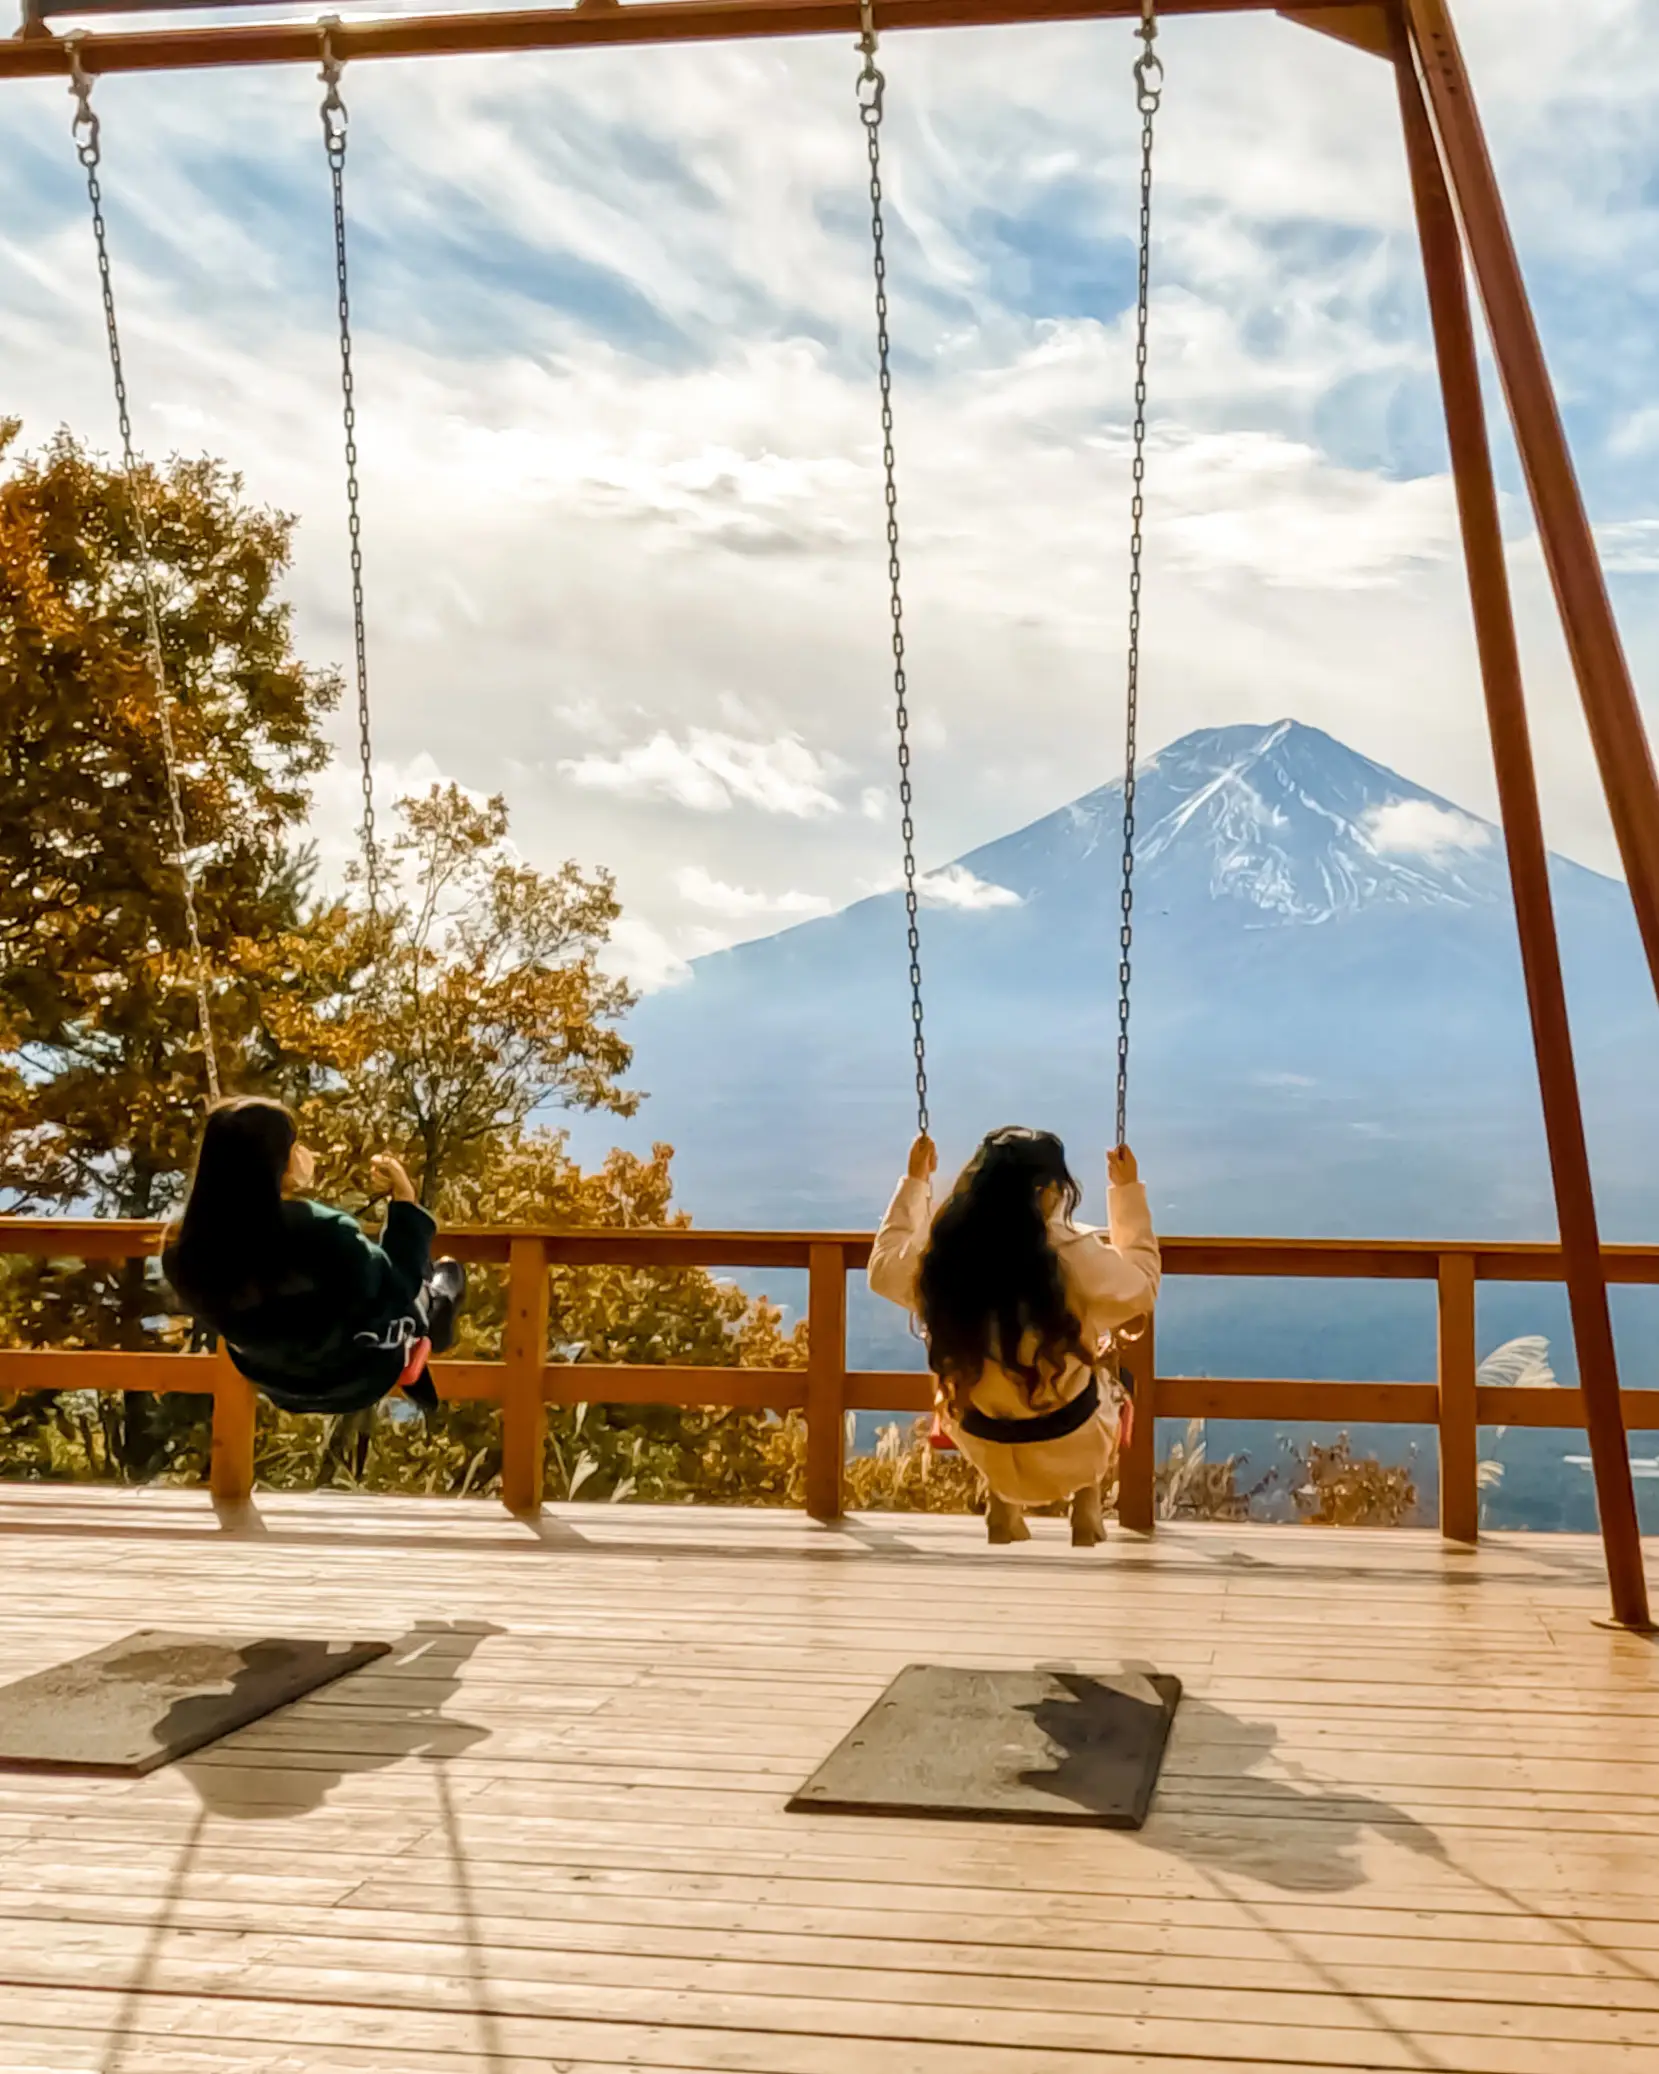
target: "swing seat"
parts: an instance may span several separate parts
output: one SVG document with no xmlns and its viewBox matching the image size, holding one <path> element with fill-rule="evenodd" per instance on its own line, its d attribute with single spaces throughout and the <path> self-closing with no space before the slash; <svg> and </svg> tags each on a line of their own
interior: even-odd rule
<svg viewBox="0 0 1659 2074">
<path fill-rule="evenodd" d="M 429 1338 L 423 1337 L 412 1343 L 406 1363 L 394 1386 L 397 1390 L 406 1390 L 421 1381 L 425 1374 L 431 1353 L 431 1342 Z"/>
</svg>

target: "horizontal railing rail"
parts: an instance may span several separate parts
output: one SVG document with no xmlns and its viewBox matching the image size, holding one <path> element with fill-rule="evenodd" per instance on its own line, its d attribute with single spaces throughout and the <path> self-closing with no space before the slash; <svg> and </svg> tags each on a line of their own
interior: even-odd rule
<svg viewBox="0 0 1659 2074">
<path fill-rule="evenodd" d="M 932 1386 L 925 1372 L 849 1369 L 846 1345 L 846 1276 L 868 1265 L 870 1233 L 714 1231 L 693 1229 L 453 1229 L 442 1234 L 442 1249 L 468 1262 L 507 1269 L 507 1311 L 499 1360 L 441 1360 L 432 1373 L 444 1399 L 497 1402 L 502 1406 L 502 1497 L 514 1513 L 533 1513 L 542 1501 L 547 1407 L 579 1403 L 758 1408 L 806 1416 L 806 1508 L 825 1521 L 842 1513 L 848 1412 L 928 1410 Z M 1479 1284 L 1562 1282 L 1562 1249 L 1550 1244 L 1174 1237 L 1161 1241 L 1165 1276 L 1434 1282 L 1438 1308 L 1438 1374 L 1433 1382 L 1361 1382 L 1158 1375 L 1153 1330 L 1126 1349 L 1138 1410 L 1119 1473 L 1119 1516 L 1125 1527 L 1151 1532 L 1155 1516 L 1155 1421 L 1160 1418 L 1437 1427 L 1441 1530 L 1452 1541 L 1474 1543 L 1479 1529 L 1477 1430 L 1483 1426 L 1572 1430 L 1585 1422 L 1581 1391 L 1479 1385 L 1475 1296 Z M 576 1363 L 548 1358 L 551 1269 L 600 1267 L 804 1270 L 808 1278 L 808 1358 L 805 1368 Z M 217 1501 L 236 1505 L 252 1495 L 255 1395 L 223 1354 L 26 1348 L 0 1348 L 0 1390 L 186 1391 L 213 1397 L 210 1485 Z M 156 1223 L 0 1217 L 0 1254 L 80 1262 L 148 1257 L 159 1249 L 163 1228 Z M 1607 1246 L 1602 1257 L 1609 1283 L 1659 1286 L 1659 1246 Z M 1659 1430 L 1659 1389 L 1621 1393 L 1630 1430 Z"/>
</svg>

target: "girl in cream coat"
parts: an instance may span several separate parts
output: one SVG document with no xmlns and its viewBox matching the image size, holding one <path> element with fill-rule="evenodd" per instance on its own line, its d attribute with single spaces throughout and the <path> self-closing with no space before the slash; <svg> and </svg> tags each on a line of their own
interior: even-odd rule
<svg viewBox="0 0 1659 2074">
<path fill-rule="evenodd" d="M 956 1444 L 987 1481 L 989 1537 L 994 1543 L 1028 1539 L 1024 1507 L 1070 1499 L 1073 1542 L 1086 1546 L 1103 1538 L 1101 1483 L 1110 1465 L 1122 1398 L 1110 1352 L 1114 1340 L 1151 1313 L 1160 1287 L 1160 1254 L 1134 1158 L 1125 1146 L 1108 1155 L 1108 1232 L 1073 1222 L 1081 1191 L 1066 1166 L 1064 1147 L 1053 1135 L 1012 1126 L 986 1137 L 936 1217 L 932 1215 L 930 1180 L 937 1161 L 931 1141 L 919 1138 L 874 1244 L 868 1271 L 870 1288 L 913 1314 L 927 1339 L 942 1421 Z"/>
</svg>

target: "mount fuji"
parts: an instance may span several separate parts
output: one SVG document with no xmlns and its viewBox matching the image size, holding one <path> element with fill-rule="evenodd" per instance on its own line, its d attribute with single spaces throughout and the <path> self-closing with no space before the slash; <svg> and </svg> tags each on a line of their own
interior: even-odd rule
<svg viewBox="0 0 1659 2074">
<path fill-rule="evenodd" d="M 1210 1234 L 1550 1238 L 1554 1219 L 1503 846 L 1496 827 L 1307 726 L 1284 721 L 1190 733 L 1144 763 L 1138 784 L 1130 1127 L 1161 1230 Z M 915 1125 L 903 901 L 896 891 L 696 961 L 688 983 L 647 998 L 633 1016 L 634 1083 L 651 1092 L 634 1137 L 674 1143 L 678 1190 L 705 1225 L 869 1226 L 887 1198 Z M 923 885 L 922 945 L 932 1114 L 947 1169 L 991 1126 L 1021 1120 L 1060 1132 L 1097 1213 L 1114 1100 L 1122 787 L 1111 783 L 931 873 Z M 1558 857 L 1551 872 L 1604 1228 L 1610 1239 L 1659 1236 L 1659 1015 L 1623 885 Z M 1383 1286 L 1176 1283 L 1160 1312 L 1160 1360 L 1171 1372 L 1407 1379 L 1434 1373 L 1433 1292 Z M 1561 1463 L 1562 1436 L 1511 1434 L 1512 1452 L 1545 1447 L 1531 1471 L 1514 1459 L 1492 1517 L 1524 1504 L 1530 1525 L 1588 1522 L 1589 1480 Z M 1564 1304 L 1551 1289 L 1484 1293 L 1482 1350 L 1518 1332 L 1548 1333 L 1562 1379 L 1572 1374 Z M 1647 1291 L 1616 1294 L 1627 1384 L 1649 1383 L 1659 1306 Z M 898 1366 L 916 1359 L 902 1320 L 854 1304 L 854 1360 Z M 1259 1428 L 1223 1439 L 1263 1452 Z M 598 1146 L 593 1123 L 572 1133 L 584 1153 Z"/>
</svg>

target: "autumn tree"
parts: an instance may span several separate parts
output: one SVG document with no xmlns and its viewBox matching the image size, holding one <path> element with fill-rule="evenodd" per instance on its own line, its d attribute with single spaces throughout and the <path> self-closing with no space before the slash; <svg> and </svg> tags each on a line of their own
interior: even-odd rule
<svg viewBox="0 0 1659 2074">
<path fill-rule="evenodd" d="M 0 1036 L 10 1060 L 0 1143 L 0 1200 L 15 1211 L 77 1202 L 97 1212 L 145 1218 L 169 1207 L 200 1116 L 205 1087 L 180 873 L 172 849 L 167 783 L 149 655 L 132 495 L 123 476 L 62 432 L 41 455 L 15 457 L 0 480 L 0 670 L 7 724 L 0 738 Z M 189 852 L 226 1076 L 247 1087 L 272 1070 L 260 1043 L 264 1004 L 242 968 L 241 944 L 293 930 L 307 894 L 307 857 L 293 842 L 327 752 L 321 726 L 339 691 L 337 674 L 304 665 L 292 652 L 291 609 L 279 593 L 291 556 L 292 519 L 245 503 L 240 478 L 211 460 L 139 467 Z M 20 427 L 0 422 L 0 456 L 9 458 Z"/>
<path fill-rule="evenodd" d="M 18 420 L 0 421 L 0 679 L 7 717 L 0 752 L 0 1207 L 150 1217 L 172 1206 L 200 1117 L 206 1081 L 149 648 L 133 491 L 122 474 L 62 432 L 38 456 L 17 453 Z M 290 560 L 293 520 L 245 501 L 240 477 L 210 460 L 138 468 L 178 766 L 178 782 L 223 1069 L 231 1085 L 265 1086 L 278 1066 L 263 1040 L 265 1003 L 239 952 L 246 942 L 293 929 L 307 895 L 308 857 L 293 839 L 327 752 L 321 727 L 338 694 L 338 675 L 298 660 L 280 587 Z M 12 1310 L 35 1336 L 70 1343 L 142 1345 L 156 1302 L 140 1265 L 11 1277 Z M 129 1423 L 146 1427 L 151 1406 L 129 1402 Z"/>
<path fill-rule="evenodd" d="M 303 825 L 338 676 L 296 658 L 281 592 L 293 522 L 247 504 L 238 477 L 205 459 L 139 470 L 159 607 L 163 656 L 222 1076 L 227 1089 L 269 1091 L 295 1102 L 326 1158 L 325 1185 L 350 1202 L 373 1150 L 388 1142 L 410 1153 L 428 1202 L 453 1219 L 646 1223 L 673 1217 L 667 1149 L 584 1175 L 542 1120 L 569 1106 L 632 1112 L 621 1020 L 633 997 L 601 964 L 618 908 L 608 874 L 529 868 L 510 847 L 507 806 L 443 787 L 404 805 L 374 918 L 358 897 L 314 899 Z M 9 724 L 0 743 L 0 1209 L 154 1217 L 178 1202 L 207 1090 L 127 481 L 64 434 L 30 458 L 10 420 L 0 428 L 0 676 Z M 602 1272 L 560 1286 L 561 1347 L 575 1358 L 802 1359 L 774 1310 L 703 1274 L 620 1277 Z M 28 1396 L 1 1410 L 0 1462 L 23 1473 L 199 1477 L 209 1441 L 202 1400 L 134 1395 L 128 1399 Z M 152 1268 L 0 1262 L 0 1342 L 141 1347 L 182 1341 Z M 265 1416 L 261 1441 L 283 1481 L 314 1471 L 320 1424 Z M 689 1461 L 672 1414 L 641 1413 L 634 1435 L 655 1424 L 663 1460 Z M 496 1332 L 497 1298 L 481 1277 L 470 1332 L 480 1347 Z M 462 1485 L 422 1462 L 418 1488 Z"/>
<path fill-rule="evenodd" d="M 476 802 L 452 784 L 399 803 L 400 829 L 388 851 L 372 967 L 356 984 L 307 1002 L 288 995 L 274 1032 L 287 1057 L 309 1062 L 301 1128 L 323 1158 L 322 1184 L 334 1199 L 350 1199 L 375 1148 L 389 1144 L 407 1155 L 425 1203 L 451 1224 L 653 1226 L 690 1222 L 673 1204 L 669 1147 L 657 1146 L 648 1160 L 616 1151 L 596 1173 L 581 1170 L 551 1119 L 569 1107 L 632 1115 L 641 1097 L 621 1084 L 632 1055 L 618 1027 L 634 996 L 604 971 L 603 954 L 618 913 L 611 877 L 567 863 L 548 873 L 526 864 L 512 849 L 505 801 Z M 804 1361 L 804 1336 L 784 1333 L 777 1312 L 701 1271 L 590 1269 L 556 1272 L 553 1287 L 554 1353 L 565 1360 L 766 1365 Z M 590 1431 L 598 1489 L 691 1487 L 712 1471 L 717 1439 L 747 1452 L 757 1415 L 689 1412 L 663 1407 L 596 1412 Z M 438 1446 L 465 1457 L 468 1488 L 489 1487 L 499 1470 L 491 1413 L 445 1412 Z M 371 1481 L 386 1470 L 383 1422 L 361 1416 L 327 1438 L 324 1473 Z M 476 1276 L 464 1330 L 473 1349 L 496 1351 L 503 1300 L 487 1277 Z M 569 1489 L 573 1479 L 556 1417 L 550 1443 L 553 1488 Z M 337 916 L 306 940 L 311 959 L 338 957 L 329 932 L 358 926 Z M 655 1448 L 652 1473 L 622 1471 L 618 1449 Z M 404 1454 L 422 1452 L 415 1435 L 404 1435 Z M 270 953 L 280 964 L 296 954 L 280 944 Z"/>
<path fill-rule="evenodd" d="M 331 968 L 334 982 L 272 991 L 271 1037 L 303 1082 L 302 1122 L 337 1195 L 355 1187 L 373 1151 L 390 1144 L 407 1154 L 426 1206 L 453 1218 L 462 1194 L 483 1184 L 534 1118 L 572 1107 L 631 1116 L 640 1098 L 619 1085 L 632 1054 L 618 1027 L 635 996 L 603 969 L 602 956 L 619 913 L 611 875 L 567 862 L 551 872 L 527 866 L 510 846 L 508 808 L 501 797 L 480 804 L 452 783 L 399 803 L 400 828 L 383 861 L 380 923 L 370 932 L 349 909 L 311 919 L 302 942 L 275 942 L 267 952 L 274 978 L 306 965 L 317 981 Z"/>
</svg>

